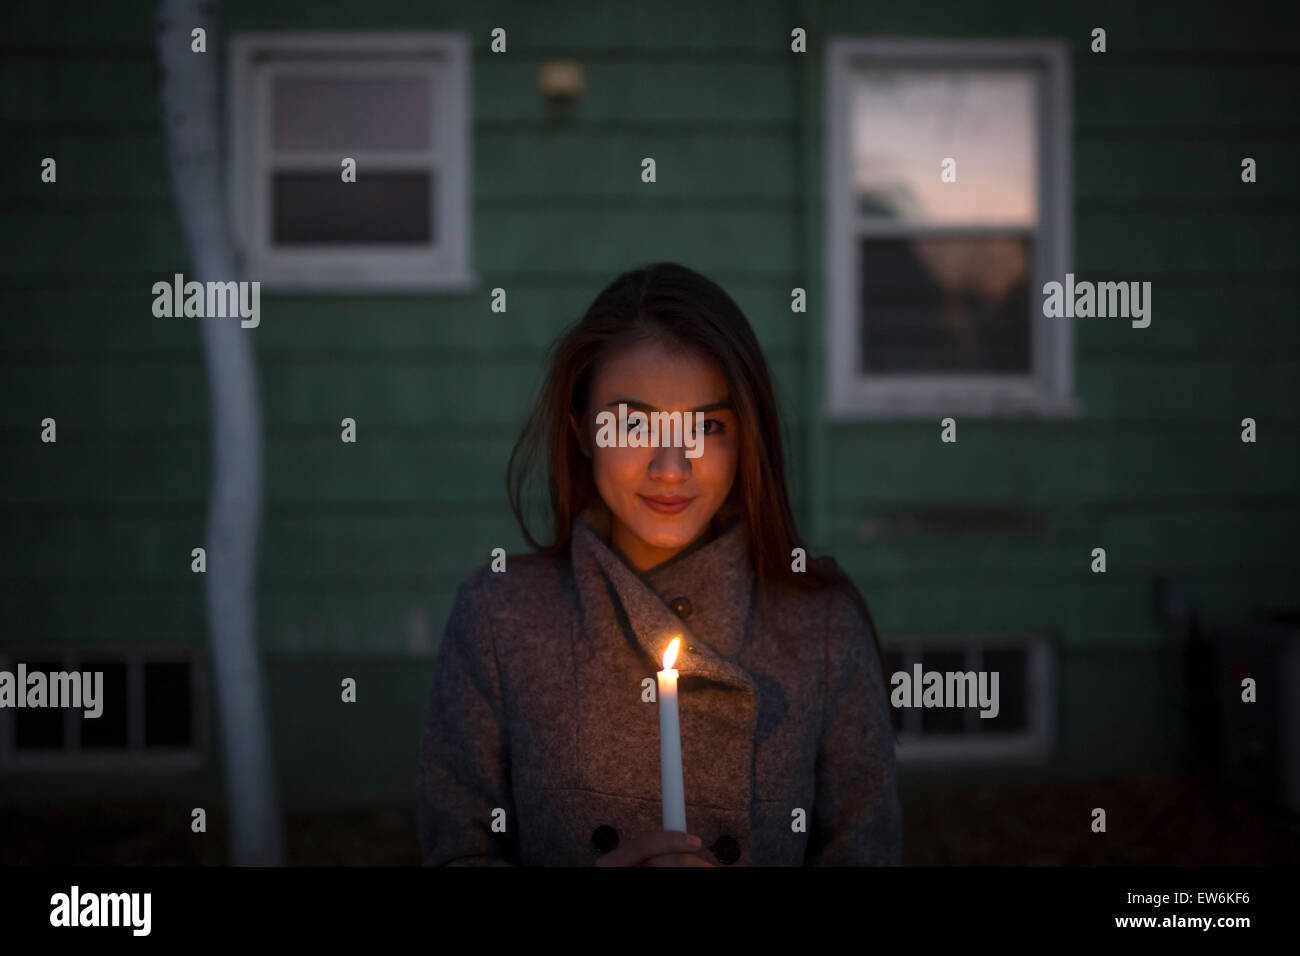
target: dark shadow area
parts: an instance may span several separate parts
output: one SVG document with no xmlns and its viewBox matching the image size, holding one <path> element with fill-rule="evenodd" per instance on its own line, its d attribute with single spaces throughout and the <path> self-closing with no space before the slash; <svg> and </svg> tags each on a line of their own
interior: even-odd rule
<svg viewBox="0 0 1300 956">
<path fill-rule="evenodd" d="M 1295 865 L 1300 859 L 1300 816 L 1252 802 L 1220 787 L 1207 774 L 1110 777 L 1097 780 L 984 784 L 958 788 L 923 787 L 903 789 L 904 866 Z M 219 866 L 227 864 L 225 817 L 212 812 L 207 834 L 188 833 L 189 808 L 159 804 L 119 803 L 95 806 L 5 810 L 0 816 L 0 845 L 6 849 L 0 865 Z M 386 806 L 367 809 L 291 812 L 286 819 L 286 841 L 292 866 L 416 866 L 419 860 L 414 807 Z M 1107 808 L 1107 833 L 1091 832 L 1092 808 Z"/>
</svg>

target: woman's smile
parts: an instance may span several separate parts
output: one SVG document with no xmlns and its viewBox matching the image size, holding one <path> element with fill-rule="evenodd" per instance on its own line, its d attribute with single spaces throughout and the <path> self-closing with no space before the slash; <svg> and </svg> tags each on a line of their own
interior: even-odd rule
<svg viewBox="0 0 1300 956">
<path fill-rule="evenodd" d="M 643 502 L 651 509 L 661 514 L 672 515 L 680 513 L 694 501 L 693 497 L 674 495 L 639 495 Z"/>
</svg>

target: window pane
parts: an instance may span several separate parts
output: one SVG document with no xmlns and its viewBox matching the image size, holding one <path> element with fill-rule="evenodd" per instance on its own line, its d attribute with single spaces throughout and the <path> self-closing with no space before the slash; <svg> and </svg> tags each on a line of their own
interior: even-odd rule
<svg viewBox="0 0 1300 956">
<path fill-rule="evenodd" d="M 1030 241 L 1019 237 L 867 239 L 860 241 L 862 310 L 861 317 L 861 372 L 1028 372 L 1030 365 L 1030 327 L 1029 278 L 1032 256 Z"/>
<path fill-rule="evenodd" d="M 359 169 L 356 183 L 343 183 L 338 172 L 307 173 L 303 172 L 276 172 L 272 178 L 272 240 L 278 244 L 432 244 L 433 228 L 430 199 L 433 186 L 431 174 L 426 172 L 369 172 Z"/>
<path fill-rule="evenodd" d="M 999 712 L 997 717 L 979 719 L 981 731 L 991 734 L 1012 733 L 1025 733 L 1028 729 L 1027 696 L 1028 679 L 1026 651 L 1013 649 L 1011 650 L 989 651 L 984 652 L 984 668 L 990 672 L 997 671 L 999 675 Z"/>
<path fill-rule="evenodd" d="M 152 662 L 144 664 L 144 682 L 145 746 L 189 746 L 192 741 L 192 702 L 190 665 L 186 662 Z"/>
<path fill-rule="evenodd" d="M 51 749 L 62 749 L 65 745 L 64 722 L 65 708 L 46 707 L 12 709 L 15 732 L 15 749 L 22 750 Z M 62 662 L 53 660 L 25 661 L 28 686 L 15 686 L 16 693 L 26 696 L 31 685 L 30 679 L 34 672 L 39 672 L 46 676 L 46 704 L 50 703 L 52 690 L 48 679 L 50 674 L 65 670 Z M 17 680 L 17 665 L 13 668 L 15 683 Z"/>
<path fill-rule="evenodd" d="M 1037 219 L 1037 169 L 1036 74 L 1030 70 L 871 69 L 856 72 L 850 101 L 853 175 L 860 213 L 922 224 L 1033 226 Z M 955 159 L 956 181 L 941 182 L 941 163 L 947 158 Z"/>
<path fill-rule="evenodd" d="M 123 661 L 82 660 L 80 667 L 83 672 L 102 672 L 102 712 L 98 718 L 86 718 L 83 711 L 79 713 L 81 749 L 110 748 L 124 748 L 128 745 L 127 728 L 127 692 L 126 665 Z"/>
<path fill-rule="evenodd" d="M 276 149 L 424 149 L 429 147 L 429 85 L 425 75 L 413 74 L 409 76 L 374 76 L 370 77 L 278 75 L 273 78 L 273 142 Z"/>
<path fill-rule="evenodd" d="M 945 707 L 924 707 L 921 711 L 921 726 L 923 734 L 958 734 L 962 732 L 965 718 L 964 709 Z M 930 671 L 938 671 L 943 678 L 944 684 L 941 693 L 946 689 L 946 672 L 965 672 L 965 654 L 961 651 L 924 651 L 921 657 L 923 682 L 926 673 Z M 926 688 L 922 683 L 922 695 Z"/>
</svg>

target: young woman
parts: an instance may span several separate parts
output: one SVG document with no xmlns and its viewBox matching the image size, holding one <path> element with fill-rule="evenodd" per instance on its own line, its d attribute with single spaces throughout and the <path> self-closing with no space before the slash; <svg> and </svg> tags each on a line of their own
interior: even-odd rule
<svg viewBox="0 0 1300 956">
<path fill-rule="evenodd" d="M 766 363 L 745 315 L 719 285 L 683 266 L 664 262 L 618 276 L 555 346 L 545 384 L 511 457 L 508 479 L 515 514 L 534 552 L 476 572 L 459 589 L 440 650 L 419 754 L 419 834 L 424 865 L 859 865 L 900 863 L 901 832 L 891 720 L 880 648 L 865 602 L 833 561 L 806 558 L 788 501 L 778 412 Z M 656 673 L 672 637 L 680 636 L 678 699 L 688 833 L 663 830 Z M 549 530 L 536 536 L 527 508 L 533 479 L 540 480 Z M 680 412 L 684 431 L 649 428 Z"/>
</svg>

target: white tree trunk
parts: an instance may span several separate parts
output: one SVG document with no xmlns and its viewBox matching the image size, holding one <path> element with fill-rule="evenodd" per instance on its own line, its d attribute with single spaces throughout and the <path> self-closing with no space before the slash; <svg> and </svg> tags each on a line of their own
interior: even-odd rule
<svg viewBox="0 0 1300 956">
<path fill-rule="evenodd" d="M 257 380 L 251 345 L 252 329 L 244 329 L 236 317 L 169 320 L 200 322 L 207 364 L 212 431 L 212 476 L 207 531 L 206 605 L 213 677 L 219 720 L 223 781 L 230 825 L 229 858 L 233 865 L 281 865 L 283 860 L 281 825 L 255 633 L 254 591 L 256 546 L 261 507 L 261 454 Z M 229 281 L 239 279 L 226 211 L 222 137 L 219 3 L 214 0 L 159 0 L 156 13 L 156 44 L 161 118 L 175 204 L 192 268 L 186 281 Z M 206 31 L 207 53 L 191 52 L 191 31 L 199 26 Z"/>
</svg>

